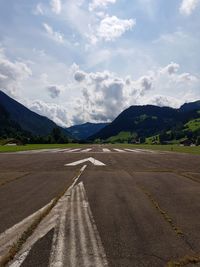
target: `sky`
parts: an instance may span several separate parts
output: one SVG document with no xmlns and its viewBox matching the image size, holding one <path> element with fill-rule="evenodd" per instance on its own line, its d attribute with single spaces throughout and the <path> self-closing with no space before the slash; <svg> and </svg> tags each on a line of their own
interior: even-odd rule
<svg viewBox="0 0 200 267">
<path fill-rule="evenodd" d="M 132 105 L 154 104 L 160 106 L 169 106 L 177 108 L 184 103 L 200 99 L 200 0 L 59 0 L 0 0 L 0 89 L 35 112 L 48 117 L 61 126 L 66 127 L 87 122 L 110 122 L 122 111 Z"/>
</svg>

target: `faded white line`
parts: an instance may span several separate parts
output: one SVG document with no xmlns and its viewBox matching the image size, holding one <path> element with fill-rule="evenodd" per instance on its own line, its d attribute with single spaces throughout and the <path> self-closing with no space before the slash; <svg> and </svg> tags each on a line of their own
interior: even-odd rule
<svg viewBox="0 0 200 267">
<path fill-rule="evenodd" d="M 86 194 L 84 186 L 82 182 L 80 184 L 79 182 L 80 192 L 82 198 L 84 213 L 85 217 L 89 232 L 90 239 L 93 251 L 93 256 L 92 265 L 95 266 L 108 266 L 108 262 L 107 261 L 106 256 L 100 237 L 92 214 Z"/>
<path fill-rule="evenodd" d="M 127 152 L 121 149 L 113 149 L 116 151 L 121 153 L 122 152 L 124 153 Z"/>
<path fill-rule="evenodd" d="M 63 149 L 59 152 L 61 153 L 65 153 L 67 152 L 72 148 L 65 148 L 67 149 Z"/>
<path fill-rule="evenodd" d="M 77 195 L 77 202 L 76 200 L 77 206 L 78 224 L 78 228 L 80 235 L 80 240 L 81 252 L 82 256 L 83 266 L 91 266 L 89 260 L 88 245 L 88 241 L 86 237 L 86 234 L 84 224 L 82 211 L 81 206 L 82 202 L 81 204 L 80 197 L 79 186 L 76 187 Z"/>
<path fill-rule="evenodd" d="M 60 267 L 64 266 L 64 261 L 65 241 L 65 233 L 66 215 L 67 211 L 69 208 L 69 198 L 71 195 L 73 188 L 76 183 L 87 166 L 88 165 L 84 165 L 80 170 L 79 174 L 76 178 L 73 183 L 66 192 L 64 196 L 60 201 L 64 202 L 63 203 L 61 213 L 61 218 L 59 221 L 55 230 L 55 234 L 54 234 L 52 247 L 49 266 L 52 267 Z"/>
<path fill-rule="evenodd" d="M 58 228 L 56 244 L 56 251 L 53 251 L 56 253 L 52 253 L 53 255 L 53 257 L 51 257 L 52 261 L 50 262 L 50 266 L 57 267 L 62 267 L 63 265 L 64 256 L 65 244 L 65 229 L 66 217 L 67 211 L 69 207 L 68 202 L 69 204 L 69 196 L 66 196 L 66 199 L 63 200 L 64 204 L 61 213 L 59 217 L 58 224 Z"/>
<path fill-rule="evenodd" d="M 84 165 L 80 170 L 78 176 L 74 179 L 73 183 L 65 193 L 60 199 L 56 205 L 50 212 L 42 221 L 38 226 L 34 233 L 28 239 L 23 246 L 22 250 L 15 256 L 14 260 L 10 263 L 9 267 L 20 267 L 23 262 L 26 258 L 30 251 L 33 245 L 41 238 L 47 234 L 50 230 L 56 226 L 52 244 L 52 249 L 50 259 L 50 263 L 53 262 L 51 266 L 54 267 L 59 266 L 63 266 L 59 264 L 63 262 L 64 241 L 64 237 L 63 237 L 65 221 L 67 209 L 70 205 L 68 204 L 71 191 L 85 169 L 88 165 Z M 57 244 L 60 249 L 57 251 Z M 56 258 L 57 263 L 53 263 Z M 46 208 L 46 206 L 40 210 Z M 50 202 L 48 205 L 52 204 Z M 32 217 L 33 219 L 33 214 Z"/>
<path fill-rule="evenodd" d="M 71 152 L 69 153 L 73 152 L 76 152 L 82 150 L 79 148 L 75 149 L 72 149 L 67 152 Z"/>
<path fill-rule="evenodd" d="M 146 149 L 136 149 L 137 151 L 145 153 L 157 153 L 155 151 Z"/>
<path fill-rule="evenodd" d="M 85 153 L 91 151 L 93 149 L 89 148 L 87 149 L 85 149 L 81 151 L 81 153 Z"/>
<path fill-rule="evenodd" d="M 80 266 L 85 267 L 91 266 L 92 267 L 108 267 L 108 264 L 103 246 L 93 217 L 91 211 L 84 187 L 83 182 L 81 182 L 74 187 L 71 200 L 70 211 L 66 227 L 69 225 L 70 229 L 68 238 L 66 239 L 65 256 L 63 266 L 74 267 Z"/>
<path fill-rule="evenodd" d="M 75 206 L 74 208 L 75 191 L 73 190 L 71 197 L 70 206 L 70 234 L 71 238 L 69 239 L 70 253 L 70 261 L 71 267 L 76 267 L 76 249 L 75 234 L 74 213 L 75 212 L 74 210 Z"/>
<path fill-rule="evenodd" d="M 14 259 L 9 265 L 9 267 L 20 267 L 28 255 L 31 250 L 31 249 L 36 242 L 43 237 L 52 229 L 55 227 L 55 217 L 54 212 L 52 213 L 50 213 L 38 227 L 35 231 L 31 237 L 29 237 L 25 244 L 23 246 L 21 251 L 16 255 Z"/>
<path fill-rule="evenodd" d="M 20 252 L 15 258 L 9 267 L 20 267 L 29 253 L 32 247 L 40 238 L 44 236 L 54 227 L 55 227 L 49 266 L 52 267 L 63 267 L 67 266 L 72 267 L 76 267 L 80 266 L 85 267 L 91 266 L 100 267 L 108 267 L 106 256 L 92 213 L 87 198 L 83 183 L 82 182 L 75 186 L 74 186 L 81 174 L 85 169 L 87 165 L 84 165 L 81 169 L 79 175 L 74 181 L 72 185 L 47 216 L 41 223 L 33 234 L 27 241 Z M 70 238 L 66 239 L 66 227 L 68 224 L 70 228 L 69 237 Z M 67 211 L 69 211 L 69 216 L 67 216 Z"/>
<path fill-rule="evenodd" d="M 62 152 L 62 149 L 54 149 L 52 150 L 53 149 L 49 150 L 48 154 L 49 153 L 58 153 Z"/>
<path fill-rule="evenodd" d="M 53 200 L 52 201 L 42 208 L 36 212 L 26 218 L 20 222 L 8 229 L 0 235 L 0 257 L 4 254 L 14 242 L 16 242 L 19 237 L 30 224 L 35 218 L 49 206 L 51 205 Z"/>
<path fill-rule="evenodd" d="M 129 152 L 139 153 L 141 152 L 135 149 L 124 149 Z"/>
<path fill-rule="evenodd" d="M 111 150 L 107 148 L 103 148 L 103 152 L 111 152 Z"/>
</svg>

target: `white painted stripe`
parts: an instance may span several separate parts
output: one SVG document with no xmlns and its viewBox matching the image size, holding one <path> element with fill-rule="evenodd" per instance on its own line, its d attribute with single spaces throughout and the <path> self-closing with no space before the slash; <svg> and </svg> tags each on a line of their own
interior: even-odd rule
<svg viewBox="0 0 200 267">
<path fill-rule="evenodd" d="M 136 149 L 137 151 L 145 153 L 157 153 L 155 151 L 146 149 Z"/>
<path fill-rule="evenodd" d="M 92 150 L 91 148 L 87 148 L 89 149 L 85 149 L 81 151 L 83 153 L 88 152 Z"/>
<path fill-rule="evenodd" d="M 30 249 L 21 254 L 17 260 L 10 264 L 9 263 L 9 267 L 20 267 L 21 265 L 24 261 L 28 255 L 31 249 L 30 247 Z"/>
<path fill-rule="evenodd" d="M 41 238 L 47 234 L 50 230 L 56 226 L 53 239 L 52 245 L 52 249 L 50 259 L 50 266 L 54 267 L 59 266 L 63 266 L 59 264 L 63 262 L 63 256 L 65 244 L 65 239 L 64 241 L 63 233 L 65 233 L 65 227 L 64 229 L 65 224 L 66 216 L 67 209 L 69 208 L 69 199 L 71 191 L 85 169 L 88 165 L 84 165 L 80 170 L 79 175 L 74 179 L 73 183 L 65 193 L 60 199 L 56 205 L 50 212 L 42 221 L 34 232 L 32 236 L 30 236 L 24 245 L 22 249 L 16 256 L 9 266 L 12 267 L 20 267 L 23 262 L 26 258 L 30 251 L 33 245 Z M 61 249 L 57 250 L 57 246 Z M 30 218 L 34 216 L 31 214 Z M 19 232 L 18 238 L 21 234 Z M 54 264 L 56 258 L 57 262 Z M 51 202 L 47 205 L 49 205 L 53 202 Z M 46 206 L 39 211 L 47 207 Z M 15 230 L 17 234 L 17 229 L 15 229 Z M 14 243 L 12 242 L 10 245 Z"/>
<path fill-rule="evenodd" d="M 0 255 L 1 255 L 15 242 L 24 231 L 38 215 L 42 212 L 50 205 L 51 205 L 53 200 L 52 201 L 42 208 L 36 212 L 26 218 L 20 222 L 8 229 L 0 235 Z"/>
<path fill-rule="evenodd" d="M 10 267 L 20 267 L 26 258 L 33 245 L 51 229 L 56 223 L 56 227 L 55 227 L 49 266 L 52 267 L 63 267 L 67 266 L 72 267 L 76 267 L 80 266 L 85 267 L 91 266 L 92 267 L 108 267 L 106 256 L 92 213 L 87 198 L 83 183 L 82 182 L 70 189 L 71 197 L 69 194 L 69 188 L 50 213 L 38 227 L 33 234 L 24 245 L 20 253 L 11 264 Z M 66 240 L 66 230 L 69 225 L 69 237 Z M 54 218 L 52 223 L 48 222 L 52 218 L 52 214 Z M 80 169 L 84 172 L 85 166 Z M 57 215 L 57 220 L 55 220 L 55 215 Z"/>
<path fill-rule="evenodd" d="M 108 262 L 107 261 L 106 256 L 100 237 L 91 211 L 84 187 L 83 182 L 79 183 L 81 197 L 84 204 L 83 207 L 85 212 L 84 213 L 85 218 L 89 232 L 89 235 L 91 243 L 93 250 L 93 257 L 92 266 L 108 266 Z"/>
<path fill-rule="evenodd" d="M 76 259 L 76 253 L 77 247 L 76 249 L 75 230 L 75 226 L 74 222 L 75 218 L 74 214 L 75 210 L 74 212 L 75 207 L 74 206 L 75 192 L 73 189 L 72 193 L 70 205 L 70 236 L 71 238 L 69 239 L 70 253 L 70 265 L 71 267 L 75 267 L 77 266 Z"/>
<path fill-rule="evenodd" d="M 50 149 L 48 153 L 58 153 L 62 152 L 62 149 Z"/>
<path fill-rule="evenodd" d="M 65 254 L 65 258 L 62 266 L 75 267 L 81 266 L 84 267 L 92 266 L 90 267 L 108 267 L 108 265 L 104 249 L 94 220 L 91 211 L 84 187 L 83 183 L 81 182 L 75 186 L 72 193 L 69 217 L 67 218 L 69 223 L 66 224 L 66 227 L 69 226 L 69 235 L 66 241 Z"/>
<path fill-rule="evenodd" d="M 49 266 L 52 267 L 62 267 L 64 266 L 64 262 L 65 244 L 65 230 L 66 220 L 67 210 L 68 210 L 70 206 L 69 204 L 70 202 L 69 198 L 72 193 L 73 188 L 76 183 L 87 166 L 88 165 L 84 165 L 80 170 L 79 174 L 76 178 L 73 183 L 66 192 L 62 199 L 61 198 L 59 202 L 63 201 L 62 202 L 62 206 L 61 215 L 58 217 L 62 216 L 55 230 L 55 233 L 53 239 L 52 247 Z"/>
<path fill-rule="evenodd" d="M 124 149 L 129 152 L 139 153 L 141 151 L 139 151 L 135 149 Z"/>
<path fill-rule="evenodd" d="M 77 202 L 76 200 L 77 206 L 78 224 L 78 228 L 80 236 L 79 235 L 79 240 L 81 248 L 82 259 L 83 261 L 83 266 L 91 266 L 89 260 L 88 242 L 88 241 L 86 237 L 86 231 L 83 219 L 83 213 L 82 215 L 83 210 L 81 208 L 81 204 L 82 204 L 80 200 L 80 195 L 79 186 L 77 186 L 76 188 Z"/>
<path fill-rule="evenodd" d="M 75 149 L 72 149 L 67 152 L 76 152 L 82 150 L 79 148 Z"/>
<path fill-rule="evenodd" d="M 50 266 L 58 267 L 62 267 L 63 265 L 64 258 L 65 244 L 65 231 L 66 217 L 67 211 L 69 207 L 68 202 L 69 204 L 69 197 L 68 195 L 64 201 L 65 205 L 63 205 L 61 213 L 59 217 L 58 228 L 56 244 L 56 250 L 54 254 L 53 261 L 54 262 L 51 262 Z"/>
<path fill-rule="evenodd" d="M 111 150 L 107 148 L 103 148 L 103 152 L 111 152 Z"/>
<path fill-rule="evenodd" d="M 55 216 L 53 213 L 55 212 L 50 212 L 50 213 L 38 227 L 34 232 L 33 234 L 26 242 L 23 246 L 21 250 L 16 256 L 13 261 L 9 264 L 9 267 L 20 267 L 28 255 L 31 250 L 31 249 L 36 242 L 43 237 L 54 227 L 55 227 Z"/>
<path fill-rule="evenodd" d="M 67 152 L 72 148 L 65 148 L 67 149 L 63 149 L 59 152 L 61 153 L 65 153 Z"/>
<path fill-rule="evenodd" d="M 122 152 L 124 153 L 127 152 L 121 149 L 113 149 L 118 152 Z"/>
</svg>

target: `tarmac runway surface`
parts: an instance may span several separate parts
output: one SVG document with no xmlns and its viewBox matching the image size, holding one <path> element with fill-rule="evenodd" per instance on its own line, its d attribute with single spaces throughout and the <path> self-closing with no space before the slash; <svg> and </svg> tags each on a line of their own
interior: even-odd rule
<svg viewBox="0 0 200 267">
<path fill-rule="evenodd" d="M 200 266 L 200 156 L 187 154 L 136 149 L 115 148 L 110 146 L 93 145 L 84 148 L 56 149 L 0 154 L 0 260 L 4 256 L 12 245 L 38 216 L 57 199 L 57 202 L 26 241 L 9 266 L 16 267 L 20 266 L 27 267 L 43 266 L 58 267 L 64 266 L 75 267 L 101 267 L 105 266 L 116 267 L 125 267 Z"/>
</svg>

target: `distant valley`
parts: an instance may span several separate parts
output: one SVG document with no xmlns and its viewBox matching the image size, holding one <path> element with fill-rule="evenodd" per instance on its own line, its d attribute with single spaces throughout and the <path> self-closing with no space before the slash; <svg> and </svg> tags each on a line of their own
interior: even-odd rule
<svg viewBox="0 0 200 267">
<path fill-rule="evenodd" d="M 89 122 L 79 125 L 72 126 L 68 128 L 67 127 L 67 131 L 71 133 L 75 138 L 79 140 L 83 140 L 87 139 L 91 136 L 96 134 L 105 127 L 109 125 L 109 123 L 90 123 Z"/>
</svg>

